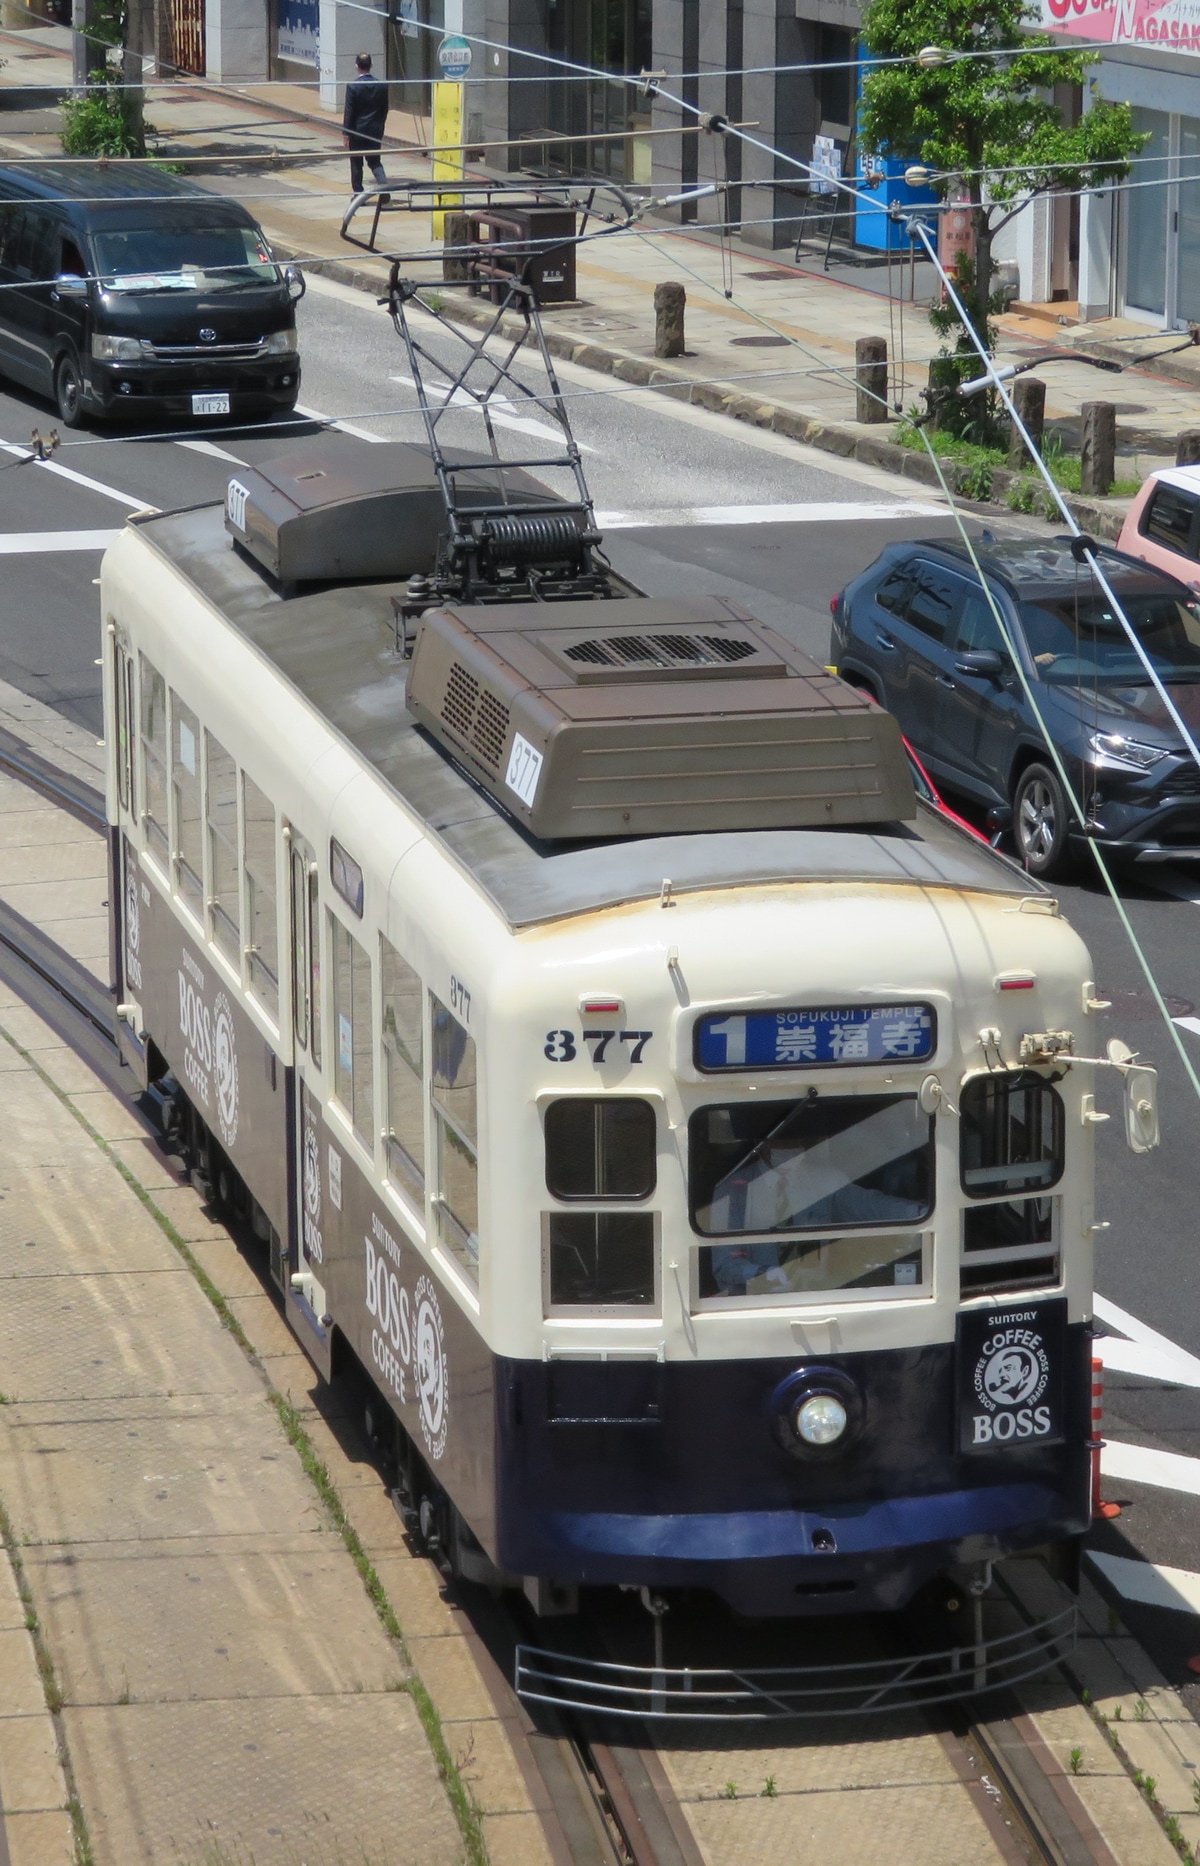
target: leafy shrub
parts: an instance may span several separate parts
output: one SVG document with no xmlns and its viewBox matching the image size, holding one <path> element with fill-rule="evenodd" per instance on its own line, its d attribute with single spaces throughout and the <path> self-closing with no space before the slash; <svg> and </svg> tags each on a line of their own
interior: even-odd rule
<svg viewBox="0 0 1200 1866">
<path fill-rule="evenodd" d="M 63 126 L 60 138 L 64 152 L 71 156 L 103 157 L 140 156 L 144 154 L 144 139 L 135 101 L 116 84 L 103 81 L 84 95 L 65 100 L 62 107 Z"/>
</svg>

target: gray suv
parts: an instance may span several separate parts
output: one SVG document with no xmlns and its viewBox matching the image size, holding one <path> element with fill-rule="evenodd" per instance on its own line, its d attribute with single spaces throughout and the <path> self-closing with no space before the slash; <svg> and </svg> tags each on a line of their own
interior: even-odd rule
<svg viewBox="0 0 1200 1866">
<path fill-rule="evenodd" d="M 1011 822 L 1018 855 L 1030 872 L 1047 879 L 1068 872 L 1087 843 L 1141 862 L 1200 858 L 1200 771 L 1091 571 L 1072 556 L 1067 539 L 1039 544 L 985 539 L 976 546 L 982 569 L 1087 819 L 1084 827 L 1075 819 L 969 553 L 956 541 L 893 544 L 833 601 L 831 661 L 846 680 L 866 688 L 891 712 L 940 787 L 987 807 L 996 826 Z M 1121 552 L 1103 550 L 1100 557 L 1107 578 L 1190 733 L 1200 742 L 1200 611 L 1187 587 Z"/>
</svg>

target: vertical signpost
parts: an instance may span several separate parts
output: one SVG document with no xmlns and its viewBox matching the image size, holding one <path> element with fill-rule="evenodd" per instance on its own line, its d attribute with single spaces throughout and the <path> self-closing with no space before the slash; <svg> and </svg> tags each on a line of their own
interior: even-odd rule
<svg viewBox="0 0 1200 1866">
<path fill-rule="evenodd" d="M 433 82 L 433 139 L 435 150 L 432 163 L 432 178 L 462 181 L 464 173 L 464 83 L 472 64 L 472 50 L 467 40 L 457 33 L 449 33 L 441 42 L 436 56 L 441 77 Z M 432 221 L 433 239 L 444 239 L 445 209 L 461 206 L 461 195 L 437 194 Z"/>
</svg>

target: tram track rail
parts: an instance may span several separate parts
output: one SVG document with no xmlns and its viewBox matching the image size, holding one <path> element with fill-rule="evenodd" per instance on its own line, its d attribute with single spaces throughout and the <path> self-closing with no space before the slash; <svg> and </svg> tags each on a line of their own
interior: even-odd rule
<svg viewBox="0 0 1200 1866">
<path fill-rule="evenodd" d="M 525 1634 L 515 1612 L 483 1591 L 450 1583 L 460 1631 L 497 1709 L 545 1832 L 555 1866 L 706 1866 L 706 1858 L 671 1784 L 655 1739 L 633 1722 L 615 1734 L 595 1718 L 540 1707 L 536 1717 L 513 1689 L 513 1657 Z M 1017 1696 L 1004 1691 L 944 1722 L 926 1715 L 1007 1866 L 1120 1866 Z M 118 1052 L 113 993 L 39 928 L 0 899 L 0 976 L 115 1091 L 129 1098 L 130 1078 Z M 103 835 L 106 815 L 100 793 L 0 729 L 0 769 Z M 1032 1619 L 1011 1589 L 1005 1589 L 1018 1615 Z M 148 1132 L 161 1139 L 154 1121 L 143 1113 Z"/>
</svg>

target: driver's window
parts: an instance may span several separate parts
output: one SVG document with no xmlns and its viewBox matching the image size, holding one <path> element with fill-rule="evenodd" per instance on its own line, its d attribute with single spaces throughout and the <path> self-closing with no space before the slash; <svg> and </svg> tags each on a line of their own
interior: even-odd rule
<svg viewBox="0 0 1200 1866">
<path fill-rule="evenodd" d="M 988 651 L 1005 652 L 1005 644 L 993 611 L 985 596 L 978 593 L 967 598 L 960 617 L 956 645 L 957 651 L 961 653 Z"/>
<path fill-rule="evenodd" d="M 59 273 L 82 277 L 87 277 L 88 268 L 80 250 L 74 241 L 65 238 L 62 240 Z"/>
</svg>

